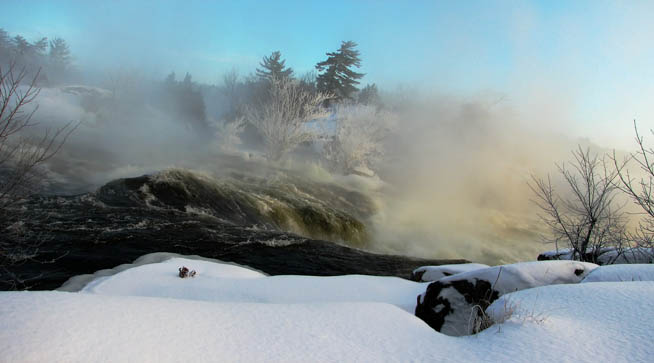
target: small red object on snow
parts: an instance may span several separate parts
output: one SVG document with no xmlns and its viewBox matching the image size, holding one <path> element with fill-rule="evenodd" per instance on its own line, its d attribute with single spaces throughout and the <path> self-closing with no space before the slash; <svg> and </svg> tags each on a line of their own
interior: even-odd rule
<svg viewBox="0 0 654 363">
<path fill-rule="evenodd" d="M 194 270 L 190 270 L 186 267 L 184 266 L 180 268 L 179 269 L 179 276 L 180 278 L 193 277 L 196 275 L 196 271 Z"/>
</svg>

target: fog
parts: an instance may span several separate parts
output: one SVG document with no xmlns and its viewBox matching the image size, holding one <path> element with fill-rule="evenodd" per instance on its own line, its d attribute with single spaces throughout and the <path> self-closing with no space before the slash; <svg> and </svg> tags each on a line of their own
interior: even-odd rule
<svg viewBox="0 0 654 363">
<path fill-rule="evenodd" d="M 72 194 L 91 191 L 115 178 L 137 176 L 173 167 L 181 167 L 221 175 L 234 171 L 265 174 L 264 166 L 303 173 L 315 180 L 340 184 L 366 194 L 377 202 L 378 212 L 367 222 L 374 234 L 373 249 L 384 252 L 444 258 L 463 258 L 486 263 L 507 262 L 534 258 L 540 251 L 554 247 L 540 244 L 539 233 L 546 232 L 531 201 L 533 194 L 527 184 L 531 174 L 542 176 L 555 171 L 555 162 L 570 160 L 570 152 L 579 144 L 600 152 L 607 152 L 583 139 L 572 138 L 530 125 L 542 123 L 546 120 L 526 120 L 505 100 L 486 95 L 464 100 L 458 97 L 438 95 L 416 95 L 410 101 L 387 95 L 397 123 L 382 141 L 386 153 L 374 169 L 378 172 L 374 177 L 348 176 L 330 169 L 325 161 L 313 154 L 307 156 L 300 148 L 280 162 L 268 163 L 256 141 L 225 144 L 218 119 L 227 106 L 219 90 L 204 96 L 208 110 L 213 109 L 217 115 L 207 117 L 205 130 L 195 130 L 189 120 L 173 116 L 180 113 L 162 110 L 155 87 L 160 81 L 136 77 L 134 87 L 129 96 L 115 102 L 107 88 L 56 87 L 41 89 L 37 118 L 42 126 L 59 127 L 73 119 L 81 122 L 62 149 L 47 165 L 50 175 L 46 192 L 52 194 Z M 88 106 L 89 98 L 107 106 Z"/>
<path fill-rule="evenodd" d="M 555 67 L 565 64 L 561 58 L 550 61 L 540 55 L 543 50 L 521 54 L 513 64 L 519 70 L 500 86 L 480 80 L 478 84 L 468 79 L 480 73 L 473 68 L 467 76 L 457 68 L 462 86 L 436 81 L 427 86 L 412 78 L 398 82 L 399 74 L 383 78 L 379 61 L 370 67 L 358 87 L 376 83 L 380 95 L 372 107 L 378 120 L 391 114 L 381 137 L 374 138 L 375 160 L 366 160 L 364 172 L 334 168 L 321 152 L 321 142 L 333 136 L 333 129 L 310 143 L 303 143 L 279 160 L 266 160 L 264 142 L 254 126 L 243 123 L 244 111 L 255 104 L 259 96 L 255 70 L 272 51 L 258 41 L 231 49 L 212 44 L 192 51 L 190 43 L 179 52 L 183 36 L 208 30 L 188 18 L 160 21 L 148 29 L 144 9 L 131 9 L 122 23 L 115 23 L 117 8 L 110 7 L 108 19 L 92 25 L 89 19 L 61 20 L 61 24 L 89 26 L 81 41 L 82 29 L 69 30 L 72 60 L 65 71 L 44 68 L 49 74 L 48 80 L 39 82 L 38 108 L 30 134 L 39 135 L 45 128 L 56 129 L 72 121 L 79 124 L 60 152 L 45 165 L 49 176 L 42 192 L 53 194 L 72 194 L 92 191 L 114 178 L 138 176 L 172 167 L 182 167 L 220 175 L 228 171 L 261 172 L 261 167 L 306 172 L 308 177 L 355 188 L 377 201 L 379 211 L 367 222 L 374 235 L 373 250 L 427 257 L 460 258 L 494 264 L 535 258 L 539 252 L 553 247 L 539 244 L 539 234 L 545 231 L 527 183 L 531 175 L 543 176 L 556 171 L 555 163 L 570 160 L 570 152 L 579 145 L 602 154 L 617 148 L 619 155 L 631 151 L 632 118 L 651 111 L 630 113 L 620 104 L 600 105 L 588 115 L 598 115 L 604 107 L 609 114 L 625 116 L 606 127 L 606 122 L 593 127 L 587 119 L 576 120 L 594 104 L 578 92 L 586 87 L 585 78 L 571 71 L 568 85 L 562 72 L 553 79 L 525 64 Z M 280 39 L 275 43 L 299 83 L 312 78 L 305 73 L 337 47 L 340 41 L 297 61 L 284 52 L 285 40 L 296 51 L 297 39 Z M 363 65 L 380 52 L 361 43 Z M 423 73 L 428 80 L 437 79 L 443 71 L 424 68 L 409 73 Z M 427 43 L 406 57 L 434 56 Z M 29 42 L 49 34 L 34 28 L 24 34 Z M 522 22 L 525 38 L 540 25 Z M 215 72 L 206 72 L 207 58 L 216 61 Z M 166 23 L 182 29 L 179 34 L 165 29 Z M 466 48 L 475 46 L 479 39 L 458 46 Z M 6 29 L 11 37 L 21 33 L 15 29 Z M 451 40 L 465 42 L 467 38 L 461 34 Z M 607 139 L 613 129 L 621 138 Z M 332 121 L 343 116 L 332 109 Z M 515 41 L 522 44 L 528 41 L 516 35 Z M 346 32 L 342 41 L 358 34 Z M 162 46 L 171 35 L 170 47 Z M 310 80 L 301 85 L 316 86 Z M 533 43 L 523 49 L 534 49 Z"/>
</svg>

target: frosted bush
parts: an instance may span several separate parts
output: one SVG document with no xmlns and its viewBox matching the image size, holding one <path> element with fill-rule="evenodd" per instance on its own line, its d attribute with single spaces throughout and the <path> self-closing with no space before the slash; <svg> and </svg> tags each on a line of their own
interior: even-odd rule
<svg viewBox="0 0 654 363">
<path fill-rule="evenodd" d="M 395 126 L 397 122 L 397 116 L 387 111 L 380 110 L 373 106 L 365 105 L 341 105 L 336 110 L 336 115 L 332 131 L 327 130 L 327 134 L 331 136 L 323 148 L 323 155 L 333 169 L 346 174 L 356 173 L 360 169 L 367 169 L 374 170 L 375 166 L 381 161 L 384 155 L 383 140 Z"/>
</svg>

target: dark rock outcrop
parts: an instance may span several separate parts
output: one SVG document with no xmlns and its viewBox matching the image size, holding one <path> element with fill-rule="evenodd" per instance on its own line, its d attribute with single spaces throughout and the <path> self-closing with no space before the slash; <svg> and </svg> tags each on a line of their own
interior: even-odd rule
<svg viewBox="0 0 654 363">
<path fill-rule="evenodd" d="M 181 173 L 158 178 L 150 176 L 118 180 L 107 184 L 96 192 L 73 196 L 35 196 L 16 208 L 0 227 L 4 233 L 1 237 L 18 246 L 36 246 L 35 255 L 31 258 L 9 266 L 8 272 L 0 268 L 0 289 L 12 289 L 10 281 L 23 280 L 18 288 L 55 289 L 72 276 L 90 273 L 133 261 L 141 255 L 156 252 L 170 252 L 188 255 L 198 255 L 246 265 L 272 275 L 285 274 L 300 274 L 324 276 L 347 274 L 363 274 L 408 277 L 417 266 L 468 262 L 464 260 L 432 260 L 376 254 L 342 244 L 303 236 L 289 231 L 267 214 L 268 208 L 256 209 L 261 198 L 273 204 L 279 201 L 303 218 L 308 218 L 310 225 L 323 231 L 330 229 L 341 235 L 357 230 L 355 217 L 371 211 L 364 198 L 349 191 L 317 185 L 313 195 L 284 183 L 268 186 L 249 181 L 216 184 L 199 177 Z M 304 208 L 317 209 L 317 213 L 305 213 Z"/>
<path fill-rule="evenodd" d="M 423 320 L 434 329 L 444 334 L 457 336 L 473 334 L 477 332 L 490 322 L 484 320 L 484 311 L 491 303 L 504 294 L 516 291 L 545 285 L 571 283 L 577 283 L 583 280 L 597 265 L 589 263 L 570 261 L 545 261 L 541 262 L 529 262 L 491 267 L 458 274 L 443 278 L 430 284 L 425 292 L 417 297 L 417 305 L 415 311 L 415 315 Z"/>
</svg>

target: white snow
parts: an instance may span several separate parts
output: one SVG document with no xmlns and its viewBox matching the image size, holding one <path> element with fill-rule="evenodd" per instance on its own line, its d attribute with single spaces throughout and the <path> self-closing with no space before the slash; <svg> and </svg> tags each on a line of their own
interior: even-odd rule
<svg viewBox="0 0 654 363">
<path fill-rule="evenodd" d="M 445 277 L 465 272 L 472 271 L 484 268 L 488 268 L 489 266 L 484 264 L 474 263 L 467 263 L 463 264 L 450 264 L 434 266 L 422 266 L 414 270 L 412 274 L 417 274 L 424 271 L 421 277 L 421 281 L 427 282 L 430 281 L 436 281 L 444 277 Z"/>
<path fill-rule="evenodd" d="M 321 302 L 381 302 L 393 304 L 411 313 L 415 310 L 416 297 L 426 289 L 426 284 L 409 281 L 402 278 L 355 275 L 325 277 L 305 276 L 270 276 L 239 266 L 179 258 L 172 258 L 160 263 L 148 264 L 125 270 L 113 276 L 95 280 L 83 288 L 81 292 L 105 295 L 165 297 L 181 299 L 228 302 L 249 302 L 287 304 Z M 195 278 L 180 279 L 177 274 L 180 266 L 185 266 L 198 272 Z"/>
<path fill-rule="evenodd" d="M 524 289 L 547 285 L 558 284 L 578 283 L 594 269 L 598 267 L 596 264 L 574 261 L 535 261 L 495 266 L 461 273 L 440 279 L 441 282 L 446 283 L 457 280 L 484 280 L 490 282 L 493 289 L 502 294 Z M 582 270 L 578 275 L 574 272 L 577 270 Z"/>
<path fill-rule="evenodd" d="M 174 362 L 183 361 L 206 362 L 222 361 L 237 362 L 387 362 L 501 362 L 532 362 L 550 361 L 595 362 L 600 357 L 605 362 L 647 362 L 654 354 L 651 338 L 654 312 L 654 282 L 645 281 L 558 285 L 530 289 L 504 295 L 487 310 L 500 316 L 506 306 L 516 308 L 509 319 L 474 336 L 451 337 L 436 332 L 410 313 L 396 306 L 415 299 L 414 289 L 425 288 L 427 284 L 365 276 L 341 276 L 334 278 L 298 276 L 269 277 L 246 268 L 205 261 L 176 258 L 171 260 L 131 268 L 92 282 L 81 292 L 0 292 L 0 362 L 95 362 L 99 361 Z M 175 276 L 181 264 L 199 272 L 195 278 L 181 279 Z"/>
<path fill-rule="evenodd" d="M 640 247 L 627 248 L 607 247 L 601 248 L 599 256 L 597 258 L 597 262 L 602 265 L 617 264 L 643 264 L 654 263 L 654 248 Z M 549 259 L 564 260 L 573 260 L 573 250 L 568 248 L 564 248 L 562 249 L 547 251 L 540 254 L 540 255 Z M 589 249 L 588 252 L 590 253 L 593 251 Z"/>
<path fill-rule="evenodd" d="M 611 265 L 601 266 L 592 271 L 592 272 L 581 281 L 582 283 L 591 282 L 609 282 L 632 281 L 654 281 L 654 264 L 621 264 L 617 265 Z"/>
</svg>

